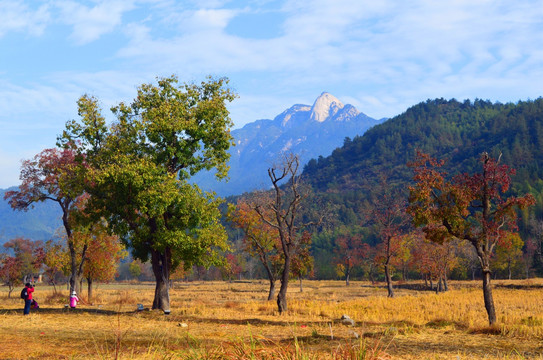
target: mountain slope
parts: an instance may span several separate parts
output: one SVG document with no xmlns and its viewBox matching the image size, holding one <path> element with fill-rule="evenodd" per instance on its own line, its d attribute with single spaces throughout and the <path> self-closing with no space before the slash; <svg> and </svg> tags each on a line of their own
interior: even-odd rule
<svg viewBox="0 0 543 360">
<path fill-rule="evenodd" d="M 325 92 L 318 97 L 312 106 L 299 104 L 293 106 L 271 120 L 266 119 L 247 124 L 242 128 L 231 131 L 237 145 L 231 148 L 230 170 L 229 175 L 230 179 L 227 183 L 215 181 L 210 173 L 200 174 L 194 177 L 194 182 L 207 190 L 213 190 L 222 196 L 237 194 L 268 187 L 267 169 L 277 160 L 279 155 L 284 152 L 292 152 L 300 155 L 302 164 L 306 163 L 309 159 L 329 154 L 336 148 L 342 144 L 345 137 L 351 137 L 362 134 L 369 128 L 380 122 L 358 111 L 354 106 L 342 103 L 336 98 L 330 94 Z"/>
<path fill-rule="evenodd" d="M 361 222 L 360 214 L 371 196 L 371 190 L 384 175 L 389 184 L 398 187 L 406 193 L 413 174 L 406 164 L 414 159 L 417 149 L 446 161 L 444 168 L 451 176 L 463 172 L 471 173 L 480 171 L 479 156 L 485 151 L 495 157 L 501 155 L 501 162 L 515 168 L 517 172 L 513 179 L 513 192 L 524 193 L 528 191 L 535 195 L 539 203 L 529 211 L 543 218 L 543 99 L 512 104 L 495 104 L 482 100 L 460 102 L 453 100 L 435 99 L 410 107 L 406 112 L 370 129 L 363 135 L 346 142 L 328 157 L 310 160 L 304 169 L 304 174 L 315 190 L 337 204 L 341 224 L 358 226 Z"/>
<path fill-rule="evenodd" d="M 414 160 L 416 150 L 419 149 L 437 158 L 447 160 L 443 168 L 451 176 L 464 172 L 471 173 L 480 172 L 479 155 L 485 151 L 495 157 L 501 155 L 501 162 L 516 169 L 516 175 L 512 177 L 512 193 L 523 194 L 529 192 L 536 197 L 536 205 L 521 213 L 519 224 L 521 234 L 526 234 L 529 218 L 533 215 L 537 219 L 543 219 L 543 99 L 512 104 L 496 104 L 480 100 L 459 102 L 455 100 L 436 99 L 417 104 L 401 114 L 367 131 L 364 135 L 345 142 L 343 146 L 333 151 L 330 156 L 311 160 L 304 169 L 303 175 L 311 184 L 320 200 L 313 199 L 305 211 L 321 211 L 323 203 L 332 212 L 334 223 L 313 237 L 312 250 L 317 266 L 317 276 L 323 278 L 335 278 L 335 270 L 331 264 L 335 239 L 342 233 L 362 234 L 366 243 L 375 245 L 381 240 L 371 230 L 363 226 L 367 220 L 363 214 L 379 199 L 374 198 L 373 189 L 384 176 L 389 186 L 393 186 L 402 191 L 406 197 L 397 201 L 407 200 L 408 186 L 412 180 L 412 171 L 407 166 L 407 162 Z"/>
<path fill-rule="evenodd" d="M 486 151 L 496 156 L 502 153 L 503 162 L 516 168 L 523 179 L 530 176 L 543 177 L 543 99 L 515 104 L 496 104 L 478 100 L 474 102 L 437 99 L 428 101 L 409 108 L 406 112 L 370 129 L 364 134 L 344 143 L 343 147 L 337 149 L 328 157 L 310 161 L 305 169 L 305 174 L 315 187 L 321 190 L 337 187 L 358 188 L 375 174 L 385 173 L 393 179 L 405 181 L 409 178 L 406 162 L 413 160 L 417 148 L 436 157 L 449 159 L 448 168 L 452 171 L 458 170 L 469 171 L 476 167 L 478 158 L 481 152 Z"/>
<path fill-rule="evenodd" d="M 51 201 L 36 204 L 35 208 L 31 209 L 26 212 L 22 211 L 14 211 L 4 198 L 5 191 L 16 189 L 14 188 L 4 190 L 0 189 L 0 244 L 15 237 L 22 237 L 34 240 L 47 240 L 51 238 L 57 229 L 62 226 L 61 217 L 61 211 L 59 205 Z"/>
</svg>

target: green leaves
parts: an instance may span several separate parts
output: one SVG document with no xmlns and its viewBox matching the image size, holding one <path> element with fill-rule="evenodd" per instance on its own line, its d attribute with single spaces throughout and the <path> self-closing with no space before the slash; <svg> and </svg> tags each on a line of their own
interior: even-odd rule
<svg viewBox="0 0 543 360">
<path fill-rule="evenodd" d="M 228 168 L 226 164 L 229 158 L 228 149 L 234 142 L 229 130 L 233 124 L 229 118 L 225 103 L 232 101 L 237 96 L 224 86 L 229 82 L 223 78 L 217 80 L 210 78 L 200 85 L 188 84 L 178 86 L 178 78 L 173 77 L 158 79 L 158 85 L 144 84 L 139 88 L 137 97 L 129 106 L 122 104 L 112 109 L 119 119 L 115 127 L 119 140 L 130 139 L 126 148 L 151 158 L 154 163 L 162 167 L 170 173 L 175 173 L 182 179 L 186 179 L 203 169 L 209 170 L 213 168 L 217 168 L 217 177 L 224 177 Z"/>
<path fill-rule="evenodd" d="M 227 249 L 226 234 L 219 221 L 218 201 L 210 194 L 205 194 L 197 187 L 188 183 L 190 176 L 201 170 L 216 168 L 218 178 L 226 176 L 229 147 L 233 144 L 229 129 L 232 125 L 225 103 L 234 99 L 236 95 L 226 87 L 227 79 L 209 79 L 199 85 L 191 84 L 180 85 L 176 76 L 158 79 L 156 84 L 144 84 L 139 87 L 137 97 L 130 103 L 121 103 L 111 109 L 117 120 L 107 128 L 96 99 L 84 95 L 78 103 L 81 122 L 68 122 L 67 128 L 60 140 L 65 146 L 77 146 L 79 151 L 85 154 L 90 168 L 88 172 L 87 190 L 92 196 L 88 205 L 106 217 L 109 225 L 133 251 L 134 256 L 144 261 L 148 258 L 151 251 L 171 252 L 171 271 L 181 263 L 186 267 L 219 263 L 218 250 Z"/>
</svg>

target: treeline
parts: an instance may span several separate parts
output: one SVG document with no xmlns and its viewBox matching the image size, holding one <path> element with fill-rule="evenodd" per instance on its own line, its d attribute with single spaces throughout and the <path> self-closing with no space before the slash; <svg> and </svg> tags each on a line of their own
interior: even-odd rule
<svg viewBox="0 0 543 360">
<path fill-rule="evenodd" d="M 352 189 L 363 189 L 375 183 L 376 174 L 386 174 L 399 185 L 409 182 L 411 175 L 406 164 L 413 159 L 417 150 L 448 160 L 447 168 L 451 173 L 472 172 L 476 169 L 478 156 L 484 151 L 494 155 L 502 154 L 502 161 L 517 169 L 517 175 L 513 181 L 518 184 L 527 184 L 542 178 L 543 140 L 543 99 L 512 104 L 501 104 L 480 100 L 459 102 L 455 100 L 435 99 L 410 107 L 406 112 L 368 130 L 364 135 L 345 139 L 343 147 L 337 149 L 328 157 L 311 160 L 304 169 L 304 175 L 317 192 L 334 192 Z"/>
<path fill-rule="evenodd" d="M 309 253 L 313 258 L 310 269 L 302 276 L 320 279 L 341 278 L 380 280 L 384 278 L 382 255 L 383 242 L 376 225 L 372 220 L 372 212 L 381 201 L 381 193 L 375 190 L 385 184 L 395 195 L 396 203 L 407 202 L 408 186 L 412 185 L 413 173 L 407 164 L 415 159 L 417 150 L 446 161 L 443 168 L 451 176 L 479 171 L 481 153 L 486 152 L 516 170 L 509 195 L 532 193 L 537 204 L 522 211 L 519 218 L 520 238 L 509 242 L 515 245 L 503 254 L 496 253 L 493 259 L 494 277 L 523 277 L 543 274 L 541 251 L 543 238 L 543 173 L 543 99 L 515 103 L 501 104 L 480 100 L 459 102 L 455 100 L 436 99 L 424 102 L 352 139 L 346 138 L 343 146 L 337 149 L 328 157 L 311 160 L 304 168 L 301 178 L 307 187 L 307 196 L 298 208 L 301 223 L 310 223 L 324 213 L 323 221 L 312 227 Z M 256 258 L 248 253 L 243 241 L 245 234 L 231 225 L 225 216 L 223 220 L 233 252 L 221 252 L 223 268 L 213 266 L 208 270 L 201 266 L 188 267 L 171 276 L 178 279 L 189 278 L 203 279 L 216 278 L 265 277 L 264 268 Z M 439 276 L 428 277 L 429 271 L 437 271 L 426 260 L 426 270 L 421 269 L 416 253 L 421 247 L 417 240 L 405 238 L 392 258 L 393 278 L 397 280 L 424 278 L 436 280 Z M 445 276 L 460 279 L 478 277 L 480 270 L 473 264 L 473 249 L 466 251 L 463 244 L 459 243 L 446 255 L 451 257 Z M 150 269 L 133 264 L 131 269 L 126 265 L 121 266 L 122 278 L 146 276 Z M 345 254 L 350 247 L 358 251 L 349 264 L 345 263 Z M 124 226 L 126 233 L 122 239 L 130 244 L 134 237 L 134 231 Z M 103 133 L 113 138 L 109 145 L 113 150 L 125 143 L 116 142 L 116 134 Z M 144 188 L 162 201 L 164 197 L 154 191 L 155 186 L 153 182 Z M 111 163 L 97 158 L 95 164 L 98 169 Z M 143 141 L 142 148 L 147 151 L 156 150 Z M 133 175 L 125 177 L 129 182 L 140 177 Z M 127 134 L 122 134 L 128 139 L 133 134 L 127 126 Z M 53 155 L 69 154 L 68 148 Z M 175 244 L 176 236 L 164 237 Z M 227 202 L 236 203 L 239 198 L 229 198 Z M 179 194 L 179 186 L 172 186 L 173 191 Z M 110 220 L 109 227 L 117 219 L 114 215 Z M 126 171 L 127 166 L 121 167 L 114 171 Z M 134 157 L 141 155 L 139 150 L 134 152 Z M 128 149 L 135 147 L 127 141 Z M 118 187 L 124 195 L 125 187 Z M 107 206 L 118 205 L 118 200 Z M 290 199 L 287 191 L 284 199 Z M 222 212 L 226 216 L 226 205 Z M 186 239 L 190 243 L 196 239 Z M 177 234 L 177 228 L 171 228 Z"/>
<path fill-rule="evenodd" d="M 478 172 L 481 153 L 487 152 L 512 168 L 516 169 L 516 174 L 512 176 L 510 195 L 530 193 L 536 198 L 536 204 L 519 213 L 520 249 L 512 258 L 504 259 L 505 254 L 494 255 L 494 276 L 504 278 L 543 275 L 541 256 L 541 235 L 538 230 L 543 218 L 543 99 L 504 104 L 481 100 L 465 101 L 434 99 L 415 105 L 403 113 L 367 131 L 364 135 L 345 139 L 343 146 L 335 150 L 330 156 L 311 160 L 305 167 L 302 176 L 311 186 L 313 193 L 304 208 L 304 216 L 308 217 L 324 207 L 329 214 L 328 221 L 312 235 L 311 253 L 314 258 L 314 277 L 322 279 L 338 278 L 341 273 L 337 263 L 338 239 L 355 236 L 374 250 L 380 245 L 380 240 L 374 228 L 368 224 L 368 212 L 379 201 L 374 190 L 385 178 L 388 185 L 398 193 L 398 201 L 407 201 L 408 187 L 412 183 L 413 173 L 407 166 L 415 158 L 417 150 L 446 161 L 443 168 L 451 177 L 458 174 Z M 474 254 L 458 245 L 455 251 L 456 259 L 448 274 L 455 279 L 468 279 L 480 276 L 480 270 L 473 264 Z M 371 260 L 371 254 L 367 253 L 365 262 L 353 267 L 350 278 L 382 280 L 384 275 L 377 262 Z M 397 264 L 394 279 L 422 278 L 421 274 L 406 248 L 401 265 Z M 242 236 L 238 231 L 230 230 L 229 234 L 234 243 L 239 243 Z M 245 263 L 252 261 L 249 257 L 244 259 Z"/>
<path fill-rule="evenodd" d="M 370 245 L 376 245 L 377 239 L 368 228 L 363 227 L 365 210 L 371 206 L 373 189 L 384 176 L 390 184 L 407 196 L 407 187 L 412 181 L 413 174 L 406 165 L 414 159 L 417 149 L 447 162 L 443 166 L 451 176 L 462 173 L 472 173 L 476 171 L 480 154 L 486 152 L 496 157 L 501 156 L 501 162 L 515 169 L 517 174 L 512 177 L 511 195 L 529 192 L 536 198 L 536 205 L 522 212 L 519 220 L 520 232 L 523 239 L 532 238 L 538 245 L 535 251 L 523 246 L 524 253 L 531 251 L 535 258 L 530 260 L 533 268 L 531 274 L 543 275 L 540 256 L 541 249 L 537 237 L 537 227 L 543 216 L 543 99 L 504 104 L 480 100 L 460 102 L 456 100 L 435 99 L 421 103 L 410 108 L 405 112 L 367 131 L 364 135 L 345 139 L 343 147 L 336 149 L 330 157 L 311 160 L 306 166 L 303 175 L 313 188 L 317 196 L 325 199 L 336 215 L 336 222 L 332 228 L 321 232 L 314 237 L 313 246 L 316 267 L 321 277 L 335 277 L 330 261 L 337 236 L 342 233 L 361 234 Z M 457 278 L 471 277 L 465 269 L 454 273 Z M 527 275 L 521 265 L 514 275 L 518 277 Z M 496 271 L 496 276 L 509 276 L 504 272 Z"/>
</svg>

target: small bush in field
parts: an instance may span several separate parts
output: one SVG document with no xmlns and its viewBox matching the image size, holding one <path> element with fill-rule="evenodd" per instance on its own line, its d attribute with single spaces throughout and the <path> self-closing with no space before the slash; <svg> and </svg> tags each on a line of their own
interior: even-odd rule
<svg viewBox="0 0 543 360">
<path fill-rule="evenodd" d="M 543 324 L 543 320 L 539 318 L 531 316 L 529 316 L 529 317 L 521 319 L 521 324 L 529 326 L 542 326 Z"/>
<path fill-rule="evenodd" d="M 61 292 L 52 292 L 45 296 L 43 303 L 52 304 L 67 304 L 68 302 L 68 295 Z M 39 293 L 35 293 L 34 298 L 38 299 L 40 295 Z M 37 300 L 40 304 L 41 306 L 41 301 Z"/>
<path fill-rule="evenodd" d="M 118 297 L 113 302 L 113 304 L 121 305 L 132 304 L 136 303 L 136 300 L 134 296 L 133 292 L 127 291 L 120 291 Z"/>
<path fill-rule="evenodd" d="M 386 347 L 382 345 L 380 341 L 375 342 L 373 345 L 369 345 L 366 340 L 361 338 L 361 339 L 355 342 L 348 342 L 347 344 L 341 345 L 336 349 L 333 355 L 333 360 L 381 360 L 390 359 L 389 355 L 386 351 Z"/>
<path fill-rule="evenodd" d="M 231 301 L 227 301 L 224 305 L 225 308 L 230 309 L 235 308 L 239 308 L 240 306 L 241 305 L 237 302 Z"/>
</svg>

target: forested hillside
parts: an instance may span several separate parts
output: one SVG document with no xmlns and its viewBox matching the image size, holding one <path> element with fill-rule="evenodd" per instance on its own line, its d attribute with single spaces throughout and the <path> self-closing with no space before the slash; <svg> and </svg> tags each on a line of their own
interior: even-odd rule
<svg viewBox="0 0 543 360">
<path fill-rule="evenodd" d="M 320 274 L 330 276 L 334 273 L 331 260 L 336 238 L 341 234 L 361 234 L 367 243 L 374 245 L 378 240 L 372 234 L 371 229 L 364 227 L 366 211 L 376 199 L 372 199 L 374 187 L 385 178 L 388 185 L 398 188 L 407 196 L 407 188 L 413 175 L 407 164 L 414 159 L 416 151 L 420 150 L 440 159 L 446 159 L 445 169 L 451 176 L 464 172 L 472 173 L 480 171 L 479 156 L 484 151 L 497 158 L 501 153 L 501 162 L 516 169 L 511 193 L 521 193 L 532 192 L 538 203 L 520 217 L 521 232 L 526 233 L 530 217 L 541 220 L 543 215 L 543 99 L 504 104 L 480 100 L 462 102 L 442 99 L 430 100 L 411 107 L 405 112 L 367 131 L 364 135 L 345 140 L 343 147 L 336 149 L 331 156 L 312 160 L 306 165 L 303 175 L 311 184 L 319 197 L 324 198 L 335 215 L 332 226 L 315 236 L 313 242 L 313 252 L 316 258 L 315 263 L 321 265 Z"/>
<path fill-rule="evenodd" d="M 304 170 L 304 174 L 316 190 L 323 191 L 346 189 L 358 189 L 372 183 L 377 174 L 385 174 L 390 178 L 400 182 L 408 181 L 411 176 L 406 166 L 407 162 L 412 160 L 417 149 L 443 159 L 448 159 L 447 167 L 452 174 L 461 171 L 471 171 L 476 167 L 479 155 L 484 151 L 496 156 L 502 153 L 502 161 L 517 169 L 516 183 L 531 184 L 543 177 L 543 99 L 515 104 L 496 104 L 480 100 L 459 102 L 455 100 L 436 99 L 424 102 L 409 108 L 406 112 L 368 130 L 364 135 L 345 140 L 344 146 L 335 150 L 330 157 L 310 161 Z"/>
</svg>

